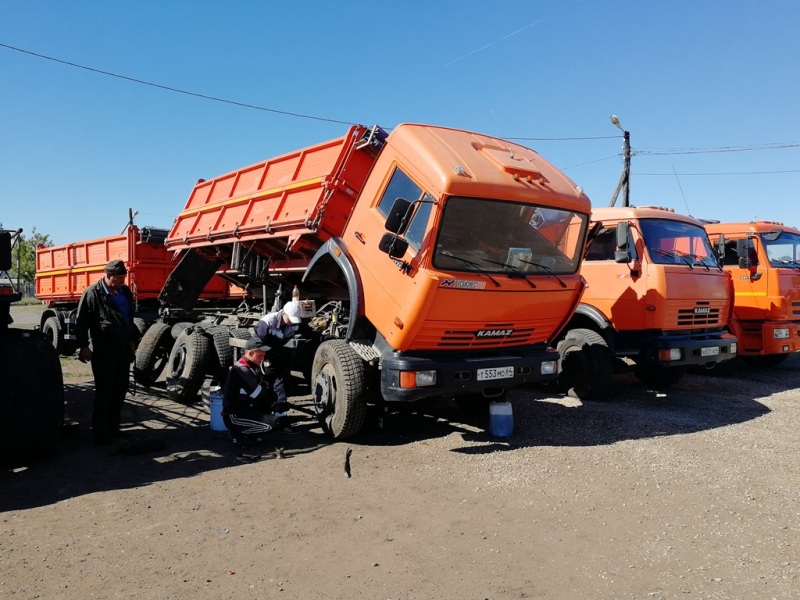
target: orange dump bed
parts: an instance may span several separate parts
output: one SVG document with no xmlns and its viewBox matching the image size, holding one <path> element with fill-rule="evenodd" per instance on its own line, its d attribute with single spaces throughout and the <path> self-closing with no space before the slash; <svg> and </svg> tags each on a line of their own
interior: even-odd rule
<svg viewBox="0 0 800 600">
<path fill-rule="evenodd" d="M 36 297 L 49 306 L 65 302 L 77 302 L 86 287 L 102 278 L 105 265 L 112 260 L 119 259 L 124 261 L 128 270 L 126 281 L 138 301 L 156 299 L 167 277 L 173 268 L 172 255 L 164 245 L 167 230 L 143 228 L 131 225 L 123 234 L 51 247 L 38 247 L 36 254 Z M 203 296 L 210 298 L 227 297 L 228 285 L 223 279 L 213 278 L 204 291 Z"/>
<path fill-rule="evenodd" d="M 374 162 L 376 153 L 370 143 L 370 130 L 362 126 L 352 126 L 345 136 L 255 164 L 207 181 L 201 180 L 196 184 L 183 210 L 178 216 L 166 240 L 167 248 L 177 251 L 237 242 L 254 245 L 272 258 L 270 269 L 311 256 L 328 238 L 341 235 L 355 201 Z"/>
</svg>

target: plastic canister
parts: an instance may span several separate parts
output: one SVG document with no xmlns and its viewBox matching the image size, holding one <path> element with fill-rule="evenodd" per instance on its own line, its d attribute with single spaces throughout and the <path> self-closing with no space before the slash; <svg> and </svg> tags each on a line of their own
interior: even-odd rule
<svg viewBox="0 0 800 600">
<path fill-rule="evenodd" d="M 492 402 L 489 407 L 490 419 L 490 434 L 494 437 L 511 437 L 513 430 L 513 414 L 511 402 Z"/>
<path fill-rule="evenodd" d="M 203 400 L 208 404 L 210 413 L 210 428 L 214 431 L 226 431 L 227 427 L 225 425 L 221 414 L 223 403 L 223 398 L 220 386 L 213 380 L 210 385 L 204 386 L 202 392 Z"/>
</svg>

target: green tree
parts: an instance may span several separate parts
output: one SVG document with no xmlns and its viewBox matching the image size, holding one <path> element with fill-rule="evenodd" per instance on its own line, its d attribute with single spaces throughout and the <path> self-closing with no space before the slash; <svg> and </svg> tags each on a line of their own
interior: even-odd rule
<svg viewBox="0 0 800 600">
<path fill-rule="evenodd" d="M 36 249 L 40 244 L 46 247 L 51 247 L 54 245 L 48 234 L 44 234 L 37 232 L 35 226 L 29 236 L 22 235 L 21 242 L 20 265 L 20 278 L 24 283 L 33 285 L 36 271 Z M 15 261 L 16 259 L 16 249 L 15 251 Z"/>
</svg>

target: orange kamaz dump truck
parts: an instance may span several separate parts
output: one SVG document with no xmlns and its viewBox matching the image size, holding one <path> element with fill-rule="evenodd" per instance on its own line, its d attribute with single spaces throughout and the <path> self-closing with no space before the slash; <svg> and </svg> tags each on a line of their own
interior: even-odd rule
<svg viewBox="0 0 800 600">
<path fill-rule="evenodd" d="M 103 277 L 105 265 L 111 260 L 120 259 L 124 261 L 128 271 L 126 282 L 134 295 L 137 324 L 143 332 L 147 324 L 158 318 L 158 297 L 166 279 L 174 266 L 172 253 L 167 250 L 164 244 L 168 231 L 164 229 L 144 228 L 129 224 L 122 234 L 50 247 L 39 246 L 36 251 L 35 294 L 46 307 L 41 316 L 40 329 L 62 355 L 71 355 L 76 351 L 74 330 L 76 310 L 83 290 Z M 223 300 L 229 298 L 229 285 L 221 278 L 211 278 L 201 294 L 204 302 Z"/>
<path fill-rule="evenodd" d="M 784 361 L 790 353 L 800 351 L 800 230 L 777 222 L 758 221 L 737 223 L 706 222 L 705 226 L 710 238 L 720 247 L 724 269 L 732 275 L 735 292 L 734 313 L 729 327 L 739 340 L 739 356 L 749 362 L 763 366 L 774 366 Z"/>
<path fill-rule="evenodd" d="M 662 388 L 677 383 L 689 365 L 713 368 L 717 363 L 736 357 L 737 339 L 725 330 L 732 312 L 733 294 L 730 276 L 722 270 L 701 222 L 668 209 L 657 207 L 608 207 L 592 209 L 592 221 L 602 228 L 594 235 L 581 268 L 587 287 L 577 311 L 559 337 L 557 347 L 561 355 L 560 385 L 572 395 L 584 399 L 604 395 L 615 369 L 630 368 L 644 384 Z"/>
<path fill-rule="evenodd" d="M 165 242 L 181 261 L 162 290 L 163 313 L 191 310 L 198 291 L 215 272 L 247 289 L 266 300 L 297 286 L 322 341 L 303 354 L 305 362 L 297 368 L 308 377 L 320 425 L 335 438 L 346 438 L 361 430 L 368 402 L 403 402 L 435 397 L 457 398 L 468 404 L 501 396 L 508 387 L 556 379 L 558 356 L 551 345 L 576 308 L 585 284 L 578 271 L 587 234 L 590 202 L 579 187 L 532 150 L 500 139 L 456 129 L 405 123 L 388 135 L 378 127 L 352 126 L 344 136 L 197 183 Z M 225 356 L 214 336 L 237 335 L 262 315 L 207 319 L 187 328 L 175 342 L 168 365 L 168 380 L 196 394 L 208 357 Z"/>
</svg>

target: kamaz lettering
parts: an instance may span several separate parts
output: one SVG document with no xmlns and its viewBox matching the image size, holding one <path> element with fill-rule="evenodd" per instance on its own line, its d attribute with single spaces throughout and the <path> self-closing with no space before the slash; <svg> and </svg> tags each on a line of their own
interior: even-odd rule
<svg viewBox="0 0 800 600">
<path fill-rule="evenodd" d="M 486 282 L 477 281 L 461 280 L 445 279 L 440 283 L 440 287 L 445 287 L 461 289 L 485 289 Z"/>
<path fill-rule="evenodd" d="M 711 310 L 710 307 L 695 307 L 693 311 L 694 314 L 710 314 Z"/>
<path fill-rule="evenodd" d="M 476 337 L 483 338 L 492 338 L 507 337 L 514 333 L 514 329 L 501 329 L 499 330 L 481 330 L 476 332 Z"/>
</svg>

